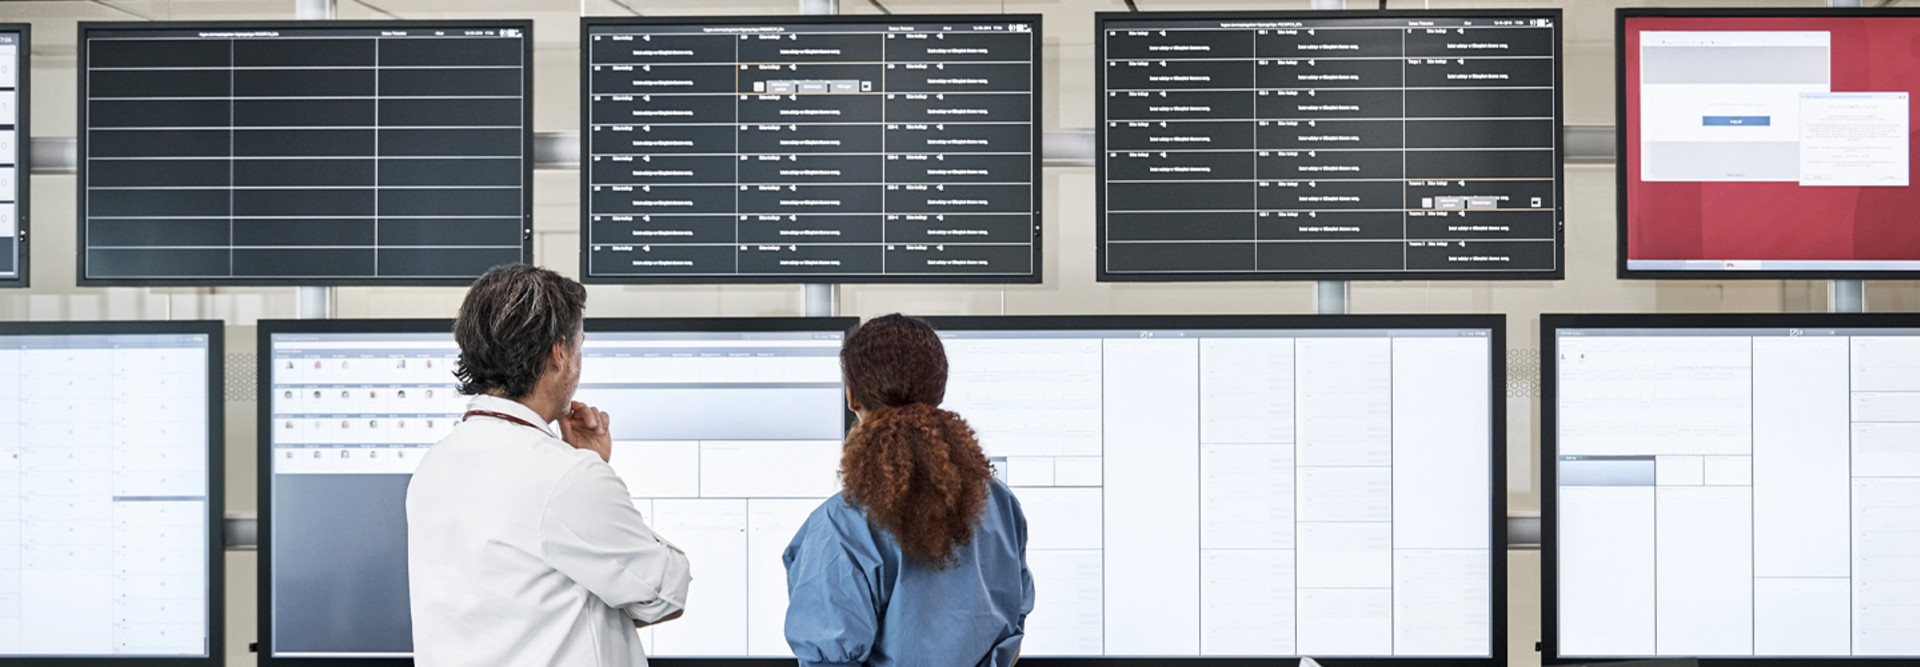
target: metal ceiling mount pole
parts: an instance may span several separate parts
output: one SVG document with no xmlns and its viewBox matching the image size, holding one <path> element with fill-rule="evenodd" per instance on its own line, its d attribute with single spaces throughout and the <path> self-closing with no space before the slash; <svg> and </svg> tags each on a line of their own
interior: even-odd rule
<svg viewBox="0 0 1920 667">
<path fill-rule="evenodd" d="M 295 0 L 295 17 L 299 20 L 334 20 L 336 4 L 335 0 Z"/>
<path fill-rule="evenodd" d="M 837 286 L 830 283 L 809 283 L 803 285 L 803 315 L 809 317 L 831 317 L 837 315 Z M 804 15 L 835 15 L 839 13 L 838 0 L 799 0 L 799 12 Z"/>
<path fill-rule="evenodd" d="M 1315 306 L 1317 314 L 1346 314 L 1348 310 L 1349 282 L 1336 280 L 1324 280 L 1315 282 L 1316 290 Z"/>
<path fill-rule="evenodd" d="M 324 286 L 299 286 L 297 290 L 298 316 L 301 319 L 329 319 L 332 315 L 332 288 Z M 335 16 L 336 0 L 295 0 L 295 15 L 298 20 L 332 20 Z"/>
<path fill-rule="evenodd" d="M 1865 280 L 1830 280 L 1828 287 L 1828 312 L 1841 313 L 1861 313 L 1866 312 Z M 1829 0 L 1829 6 L 1837 8 L 1859 8 L 1864 6 L 1863 0 Z"/>
<path fill-rule="evenodd" d="M 1866 312 L 1865 280 L 1829 280 L 1828 285 L 1828 306 L 1829 312 L 1838 313 L 1862 313 Z"/>
<path fill-rule="evenodd" d="M 1315 313 L 1320 314 L 1347 314 L 1349 307 L 1349 282 L 1340 280 L 1316 281 Z M 1311 8 L 1315 10 L 1345 10 L 1345 0 L 1312 0 Z"/>
<path fill-rule="evenodd" d="M 332 317 L 332 288 L 324 286 L 301 286 L 297 288 L 298 304 L 298 319 L 328 319 Z"/>
<path fill-rule="evenodd" d="M 811 283 L 803 285 L 803 315 L 809 317 L 831 317 L 837 315 L 838 305 L 836 285 L 828 283 Z"/>
</svg>

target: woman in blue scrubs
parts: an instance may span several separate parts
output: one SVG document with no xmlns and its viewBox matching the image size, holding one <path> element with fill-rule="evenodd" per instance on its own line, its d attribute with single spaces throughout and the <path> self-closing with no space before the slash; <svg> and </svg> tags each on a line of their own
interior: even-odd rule
<svg viewBox="0 0 1920 667">
<path fill-rule="evenodd" d="M 877 318 L 850 331 L 840 353 L 850 408 L 860 416 L 844 445 L 841 466 L 843 489 L 811 515 L 784 553 L 790 598 L 785 635 L 802 667 L 1009 667 L 1018 657 L 1035 590 L 1025 562 L 1026 522 L 1019 504 L 1006 486 L 996 481 L 971 428 L 958 415 L 938 408 L 944 397 L 948 366 L 940 338 L 925 322 L 895 314 Z"/>
</svg>

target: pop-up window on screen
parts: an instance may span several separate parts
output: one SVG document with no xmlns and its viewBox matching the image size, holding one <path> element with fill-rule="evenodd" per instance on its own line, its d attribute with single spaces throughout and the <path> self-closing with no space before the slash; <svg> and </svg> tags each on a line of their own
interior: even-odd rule
<svg viewBox="0 0 1920 667">
<path fill-rule="evenodd" d="M 1800 101 L 1799 181 L 1802 186 L 1881 186 L 1904 187 L 1909 184 L 1909 95 L 1903 92 L 1801 94 Z"/>
<path fill-rule="evenodd" d="M 1831 35 L 1824 31 L 1647 31 L 1640 34 L 1640 140 L 1641 178 L 1645 181 L 1800 181 L 1801 95 L 1831 93 Z"/>
</svg>

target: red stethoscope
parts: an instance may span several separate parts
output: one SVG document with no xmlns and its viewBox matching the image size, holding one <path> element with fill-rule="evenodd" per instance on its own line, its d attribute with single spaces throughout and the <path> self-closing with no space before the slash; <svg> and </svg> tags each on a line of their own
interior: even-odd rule
<svg viewBox="0 0 1920 667">
<path fill-rule="evenodd" d="M 470 410 L 464 414 L 461 420 L 463 422 L 475 416 L 494 418 L 535 429 L 549 436 L 553 435 L 548 430 L 518 417 L 508 414 L 499 412 L 482 410 Z"/>
</svg>

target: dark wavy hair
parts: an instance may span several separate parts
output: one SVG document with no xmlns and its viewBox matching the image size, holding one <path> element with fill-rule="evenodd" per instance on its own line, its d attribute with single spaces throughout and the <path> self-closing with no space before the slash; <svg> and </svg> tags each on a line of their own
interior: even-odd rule
<svg viewBox="0 0 1920 667">
<path fill-rule="evenodd" d="M 473 283 L 461 306 L 453 330 L 461 352 L 455 374 L 461 382 L 459 391 L 466 395 L 495 394 L 515 401 L 529 394 L 544 371 L 554 345 L 570 341 L 581 326 L 586 295 L 583 285 L 549 270 L 525 264 L 511 264 L 493 268 Z"/>
<path fill-rule="evenodd" d="M 840 353 L 843 374 L 853 400 L 866 414 L 847 436 L 840 469 L 848 503 L 863 509 L 870 523 L 891 533 L 909 560 L 939 571 L 953 565 L 956 548 L 970 543 L 983 510 L 993 473 L 971 427 L 957 415 L 941 408 L 949 368 L 940 339 L 930 326 L 919 320 L 895 314 L 876 318 L 850 331 Z"/>
</svg>

